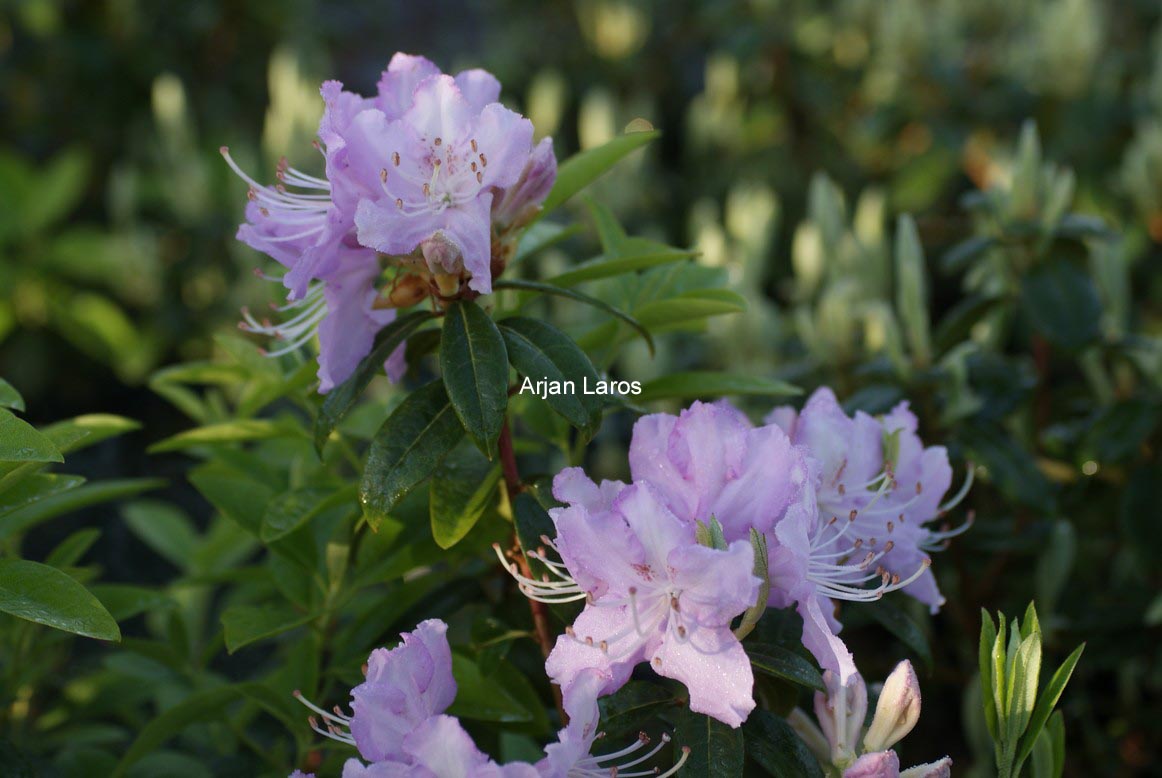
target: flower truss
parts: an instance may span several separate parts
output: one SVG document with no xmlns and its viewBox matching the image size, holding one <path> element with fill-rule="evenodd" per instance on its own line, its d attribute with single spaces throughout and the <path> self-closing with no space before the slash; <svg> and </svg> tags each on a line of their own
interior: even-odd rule
<svg viewBox="0 0 1162 778">
<path fill-rule="evenodd" d="M 623 685 L 639 662 L 647 662 L 656 673 L 685 682 L 692 708 L 737 728 L 754 707 L 751 667 L 733 621 L 767 607 L 795 607 L 803 618 L 803 644 L 841 685 L 858 676 L 852 656 L 838 635 L 835 600 L 865 602 L 913 585 L 930 575 L 927 551 L 956 533 L 923 527 L 950 506 L 940 504 L 951 477 L 943 448 L 924 448 L 915 433 L 917 420 L 902 406 L 880 421 L 860 413 L 853 421 L 839 410 L 829 390 L 820 390 L 800 415 L 778 408 L 768 424 L 756 427 L 728 403 L 696 403 L 678 415 L 657 414 L 644 417 L 635 424 L 629 455 L 632 483 L 592 482 L 579 468 L 564 470 L 554 480 L 554 496 L 567 506 L 549 511 L 558 534 L 529 555 L 553 572 L 550 580 L 532 580 L 506 562 L 527 596 L 545 602 L 585 600 L 584 609 L 554 648 L 545 668 L 566 693 L 591 668 L 603 673 L 602 695 Z M 854 424 L 875 432 L 852 434 Z"/>
<path fill-rule="evenodd" d="M 550 138 L 534 145 L 532 123 L 499 103 L 500 83 L 484 70 L 468 70 L 449 77 L 423 57 L 396 54 L 379 80 L 377 96 L 367 98 L 344 90 L 340 82 L 328 81 L 320 89 L 325 104 L 316 144 L 323 157 L 324 176 L 310 175 L 280 162 L 274 185 L 261 185 L 240 168 L 225 147 L 221 150 L 228 164 L 249 186 L 245 223 L 238 229 L 239 240 L 271 257 L 286 269 L 280 277 L 288 292 L 288 303 L 276 309 L 282 319 L 275 323 L 244 312 L 243 329 L 281 340 L 273 355 L 294 351 L 318 336 L 320 393 L 344 381 L 371 350 L 376 333 L 395 318 L 396 312 L 432 296 L 444 299 L 491 293 L 493 276 L 501 273 L 513 253 L 519 230 L 532 220 L 556 178 L 556 162 Z M 404 368 L 402 344 L 385 364 L 389 377 L 396 381 Z"/>
<path fill-rule="evenodd" d="M 672 775 L 684 764 L 689 749 L 667 772 L 642 767 L 670 740 L 666 737 L 652 749 L 639 753 L 651 741 L 644 735 L 617 752 L 596 756 L 590 754 L 594 742 L 599 738 L 597 697 L 605 679 L 597 670 L 589 670 L 580 677 L 563 699 L 571 721 L 560 731 L 558 741 L 546 747 L 546 756 L 534 765 L 522 762 L 499 765 L 479 750 L 455 717 L 444 714 L 456 697 L 450 648 L 446 638 L 447 624 L 438 620 L 427 620 L 403 636 L 403 642 L 394 649 L 376 649 L 368 659 L 364 682 L 352 689 L 351 715 L 346 714 L 337 706 L 328 712 L 296 693 L 297 698 L 313 712 L 310 726 L 322 735 L 357 749 L 362 760 L 353 757 L 344 764 L 343 778 L 394 778 L 402 775 L 423 778 L 577 778 L 614 774 L 622 777 Z M 290 778 L 309 778 L 298 770 Z"/>
</svg>

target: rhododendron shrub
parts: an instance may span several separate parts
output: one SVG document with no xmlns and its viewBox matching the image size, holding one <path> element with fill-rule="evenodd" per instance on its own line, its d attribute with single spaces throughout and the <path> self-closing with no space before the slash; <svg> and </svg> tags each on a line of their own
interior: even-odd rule
<svg viewBox="0 0 1162 778">
<path fill-rule="evenodd" d="M 219 336 L 217 359 L 167 367 L 151 385 L 194 423 L 152 446 L 194 459 L 186 480 L 214 512 L 205 528 L 162 500 L 134 502 L 125 515 L 129 528 L 182 575 L 165 596 L 125 585 L 92 584 L 93 570 L 76 567 L 94 537 L 71 538 L 42 562 L 0 558 L 0 605 L 7 618 L 111 642 L 122 637 L 117 623 L 147 614 L 108 667 L 158 684 L 160 701 L 119 751 L 95 757 L 93 769 L 115 775 L 233 773 L 229 755 L 207 767 L 166 743 L 206 755 L 229 740 L 265 775 L 469 778 L 792 775 L 837 778 L 942 778 L 961 768 L 963 749 L 911 733 L 923 725 L 921 688 L 962 681 L 971 694 L 963 711 L 988 766 L 1004 777 L 1063 774 L 1066 720 L 1056 707 L 1082 651 L 1076 648 L 1043 683 L 1042 648 L 1056 627 L 1030 604 L 1021 621 L 980 615 L 965 607 L 962 547 L 986 521 L 974 511 L 979 490 L 1028 506 L 1037 502 L 1038 471 L 1006 458 L 969 379 L 971 356 L 1006 326 L 1029 326 L 1043 338 L 1047 301 L 1028 318 L 985 315 L 1015 297 L 1066 294 L 1066 275 L 1004 288 L 982 258 L 965 283 L 988 298 L 934 329 L 927 297 L 929 275 L 915 223 L 899 217 L 889 296 L 858 295 L 835 265 L 796 291 L 794 348 L 765 343 L 773 368 L 710 369 L 730 321 L 750 314 L 729 274 L 696 253 L 626 231 L 600 186 L 578 196 L 615 166 L 638 164 L 659 133 L 642 120 L 602 144 L 563 159 L 492 74 L 478 67 L 449 75 L 423 56 L 394 54 L 367 97 L 329 80 L 320 85 L 315 144 L 265 170 L 222 147 L 225 168 L 238 176 L 238 240 L 252 251 L 268 297 L 240 311 L 240 331 Z M 18 552 L 21 532 L 51 514 L 81 482 L 42 470 L 92 439 L 129 430 L 120 417 L 88 416 L 40 432 L 19 417 L 24 399 L 0 381 L 0 538 Z M 809 216 L 822 252 L 848 246 L 839 194 L 820 178 L 810 185 Z M 991 190 L 977 203 L 1000 225 L 1030 217 L 1013 192 Z M 154 487 L 133 479 L 71 495 L 80 506 Z M 861 298 L 862 331 L 832 327 L 849 309 L 823 297 L 838 290 Z M 935 652 L 928 640 L 968 623 L 974 645 Z M 110 691 L 105 677 L 66 691 L 68 701 Z M 1064 585 L 1057 569 L 1045 568 L 1038 579 L 1054 598 Z M 1033 165 L 1011 187 L 1056 180 Z M 12 634 L 20 662 L 36 660 L 23 632 Z M 947 669 L 962 656 L 975 657 L 971 679 Z M 109 732 L 95 726 L 84 742 L 103 743 Z M 33 707 L 28 694 L 7 704 L 16 712 Z"/>
</svg>

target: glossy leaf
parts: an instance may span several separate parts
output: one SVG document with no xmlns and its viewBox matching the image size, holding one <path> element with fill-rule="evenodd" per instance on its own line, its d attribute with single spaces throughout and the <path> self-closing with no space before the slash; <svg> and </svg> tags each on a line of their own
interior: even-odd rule
<svg viewBox="0 0 1162 778">
<path fill-rule="evenodd" d="M 931 668 L 933 660 L 932 653 L 927 638 L 919 625 L 902 609 L 889 600 L 880 600 L 861 610 L 867 614 L 913 651 L 926 667 Z"/>
<path fill-rule="evenodd" d="M 459 301 L 450 305 L 446 311 L 439 358 L 445 388 L 456 414 L 471 438 L 490 460 L 495 456 L 497 439 L 504 421 L 508 395 L 508 360 L 504 339 L 490 317 L 475 303 Z"/>
<path fill-rule="evenodd" d="M 823 778 L 823 771 L 808 747 L 785 720 L 768 711 L 760 709 L 752 712 L 742 727 L 747 756 L 775 778 Z"/>
<path fill-rule="evenodd" d="M 0 408 L 0 461 L 15 462 L 64 462 L 62 454 L 49 438 L 4 408 Z"/>
<path fill-rule="evenodd" d="M 554 185 L 543 205 L 543 213 L 547 213 L 555 209 L 583 188 L 606 172 L 625 156 L 660 136 L 659 131 L 647 131 L 624 134 L 615 138 L 600 146 L 580 152 L 560 164 Z"/>
<path fill-rule="evenodd" d="M 473 661 L 462 655 L 452 653 L 452 670 L 457 686 L 456 698 L 447 714 L 476 720 L 509 723 L 533 722 L 535 716 L 496 679 L 484 676 Z"/>
<path fill-rule="evenodd" d="M 1035 329 L 1051 342 L 1065 350 L 1077 350 L 1097 340 L 1100 334 L 1101 304 L 1094 284 L 1086 273 L 1072 264 L 1064 260 L 1049 262 L 1033 269 L 1022 279 L 1021 288 L 1022 309 L 1029 318 Z"/>
<path fill-rule="evenodd" d="M 304 434 L 294 426 L 267 419 L 240 419 L 232 421 L 203 426 L 175 435 L 149 447 L 149 453 L 158 453 L 182 450 L 197 446 L 226 444 L 255 441 L 281 437 L 294 437 Z"/>
<path fill-rule="evenodd" d="M 689 778 L 742 778 L 746 752 L 742 728 L 733 728 L 711 717 L 686 710 L 678 720 L 675 741 L 690 749 L 689 757 L 680 774 Z"/>
<path fill-rule="evenodd" d="M 760 672 L 820 691 L 826 691 L 820 671 L 807 659 L 787 648 L 774 644 L 745 642 L 744 646 L 753 668 Z"/>
<path fill-rule="evenodd" d="M 514 317 L 502 321 L 498 324 L 505 341 L 510 362 L 519 374 L 537 380 L 565 382 L 572 381 L 577 391 L 547 396 L 546 403 L 577 428 L 587 429 L 594 426 L 595 418 L 600 412 L 600 405 L 595 396 L 582 393 L 586 380 L 591 388 L 599 378 L 587 355 L 565 334 L 547 323 L 530 318 Z"/>
<path fill-rule="evenodd" d="M 452 452 L 439 463 L 432 476 L 429 501 L 432 534 L 437 544 L 444 549 L 449 549 L 465 537 L 485 513 L 492 501 L 501 473 L 500 465 L 490 463 L 471 447 L 463 447 Z"/>
<path fill-rule="evenodd" d="M 8 382 L 0 377 L 0 407 L 9 408 L 21 412 L 25 411 L 25 406 L 23 398 L 17 390 Z"/>
<path fill-rule="evenodd" d="M 513 279 L 501 281 L 494 284 L 494 288 L 509 288 L 541 293 L 564 297 L 577 301 L 598 309 L 629 325 L 645 340 L 652 354 L 654 350 L 654 341 L 649 331 L 635 318 L 601 300 L 586 294 L 552 284 Z"/>
<path fill-rule="evenodd" d="M 294 609 L 286 605 L 264 606 L 233 606 L 224 611 L 221 618 L 224 632 L 224 640 L 228 653 L 232 653 L 249 644 L 284 633 L 309 622 L 315 616 Z"/>
<path fill-rule="evenodd" d="M 381 427 L 372 442 L 363 476 L 360 494 L 365 516 L 374 528 L 381 521 L 403 496 L 432 473 L 438 464 L 463 436 L 464 430 L 454 411 L 443 384 L 437 381 L 420 388 L 407 397 Z"/>
<path fill-rule="evenodd" d="M 121 634 L 116 622 L 97 598 L 66 573 L 51 566 L 26 560 L 0 559 L 0 610 L 16 617 L 86 637 L 115 641 L 120 640 Z"/>
<path fill-rule="evenodd" d="M 384 363 L 401 343 L 434 316 L 431 312 L 417 311 L 398 318 L 378 333 L 372 351 L 361 362 L 349 378 L 326 394 L 315 421 L 314 436 L 316 447 L 320 450 L 332 431 L 349 412 L 374 378 L 383 373 Z"/>
</svg>

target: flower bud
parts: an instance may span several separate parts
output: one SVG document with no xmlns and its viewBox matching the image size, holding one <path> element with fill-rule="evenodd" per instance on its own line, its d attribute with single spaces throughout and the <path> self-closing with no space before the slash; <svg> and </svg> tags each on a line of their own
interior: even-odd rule
<svg viewBox="0 0 1162 778">
<path fill-rule="evenodd" d="M 555 182 L 557 171 L 557 165 L 551 138 L 544 138 L 532 151 L 529 158 L 516 183 L 504 191 L 497 199 L 492 214 L 492 219 L 502 230 L 521 227 L 533 218 Z"/>
<path fill-rule="evenodd" d="M 430 270 L 435 274 L 459 275 L 463 270 L 462 256 L 459 246 L 447 237 L 444 232 L 438 231 L 422 242 L 420 247 L 425 260 Z"/>
<path fill-rule="evenodd" d="M 905 660 L 900 662 L 886 680 L 876 706 L 875 715 L 863 742 L 865 751 L 870 752 L 883 751 L 890 748 L 910 732 L 919 718 L 921 706 L 921 695 L 918 679 L 910 662 Z"/>
<path fill-rule="evenodd" d="M 899 778 L 899 759 L 894 751 L 882 751 L 874 753 L 869 753 L 862 756 L 842 772 L 843 778 Z"/>
<path fill-rule="evenodd" d="M 867 695 L 866 686 L 861 676 L 857 672 L 849 678 L 847 685 L 841 685 L 838 675 L 829 670 L 822 673 L 827 693 L 816 692 L 815 697 L 815 713 L 825 737 L 831 746 L 831 762 L 838 766 L 850 763 L 855 757 L 856 747 L 867 710 Z"/>
</svg>

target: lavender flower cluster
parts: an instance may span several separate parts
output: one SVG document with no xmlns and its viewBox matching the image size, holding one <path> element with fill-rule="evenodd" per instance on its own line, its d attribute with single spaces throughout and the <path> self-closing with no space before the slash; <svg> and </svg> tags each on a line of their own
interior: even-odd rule
<svg viewBox="0 0 1162 778">
<path fill-rule="evenodd" d="M 371 349 L 376 333 L 396 318 L 396 309 L 411 306 L 432 293 L 444 297 L 491 293 L 493 276 L 502 272 L 514 249 L 516 233 L 534 217 L 556 178 L 556 161 L 549 137 L 534 146 L 532 122 L 497 102 L 501 86 L 492 74 L 475 68 L 450 77 L 425 58 L 398 53 L 381 76 L 376 97 L 366 98 L 345 90 L 337 80 L 322 84 L 325 107 L 316 143 L 324 158 L 325 177 L 311 176 L 281 161 L 274 186 L 260 184 L 240 169 L 225 147 L 221 151 L 234 171 L 250 185 L 246 219 L 237 238 L 282 264 L 289 303 L 279 309 L 287 318 L 275 324 L 246 315 L 244 328 L 283 340 L 279 354 L 296 349 L 318 334 L 320 392 L 326 392 L 346 379 Z M 402 345 L 384 365 L 395 381 L 404 369 Z M 379 288 L 385 264 L 397 269 L 388 288 Z"/>
<path fill-rule="evenodd" d="M 629 455 L 631 482 L 593 481 L 578 467 L 557 474 L 552 492 L 565 506 L 550 510 L 557 536 L 529 554 L 554 574 L 539 581 L 528 577 L 496 547 L 502 561 L 528 597 L 550 603 L 584 601 L 584 610 L 557 641 L 545 667 L 560 689 L 571 721 L 538 764 L 495 765 L 479 752 L 455 720 L 442 714 L 456 696 L 443 623 L 426 621 L 393 652 L 377 650 L 368 663 L 367 682 L 353 690 L 352 717 L 315 708 L 327 724 L 318 731 L 356 746 L 371 766 L 350 760 L 343 778 L 408 774 L 546 776 L 602 774 L 617 766 L 619 776 L 657 751 L 635 755 L 642 742 L 607 757 L 589 756 L 597 731 L 597 698 L 619 690 L 640 663 L 687 686 L 690 709 L 738 728 L 755 707 L 752 670 L 741 638 L 766 607 L 794 607 L 803 618 L 803 643 L 823 667 L 827 692 L 816 695 L 817 726 L 798 710 L 791 721 L 822 761 L 849 778 L 937 778 L 949 775 L 949 759 L 901 771 L 892 746 L 910 731 L 919 715 L 920 687 L 910 664 L 902 662 L 884 686 L 872 725 L 859 746 L 867 705 L 867 690 L 841 637 L 835 601 L 869 601 L 900 589 L 937 610 L 943 602 L 927 556 L 963 530 L 933 527 L 966 493 L 970 479 L 953 499 L 943 502 L 953 475 L 944 447 L 924 446 L 917 434 L 917 421 L 904 402 L 880 419 L 861 412 L 848 417 L 828 388 L 815 391 L 800 413 L 780 406 L 758 427 L 727 403 L 696 403 L 678 415 L 646 415 L 635 424 Z"/>
</svg>

